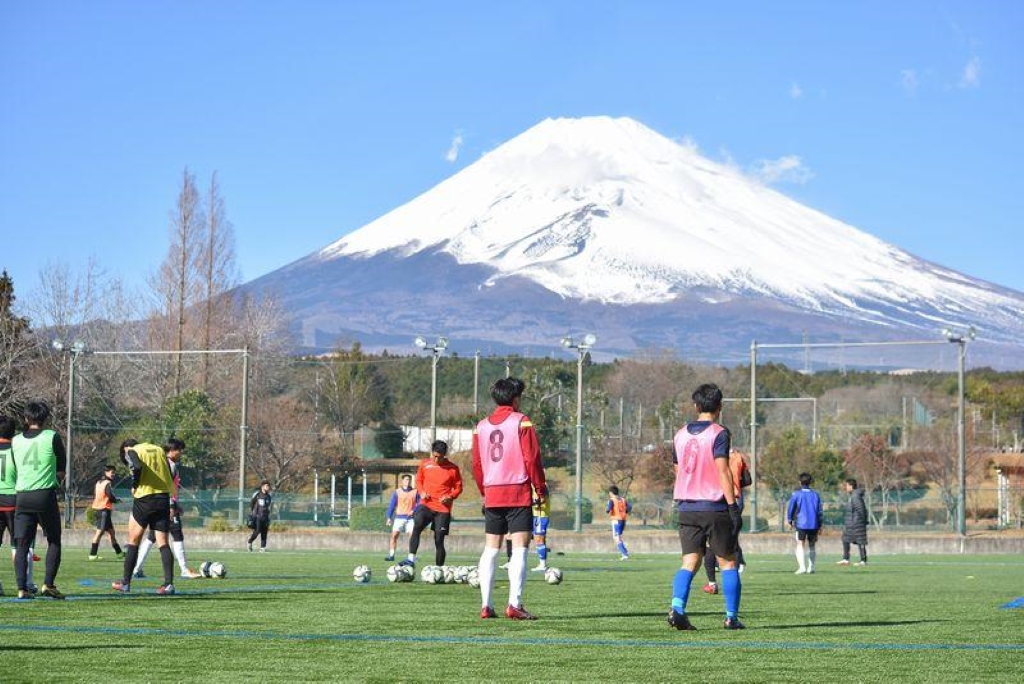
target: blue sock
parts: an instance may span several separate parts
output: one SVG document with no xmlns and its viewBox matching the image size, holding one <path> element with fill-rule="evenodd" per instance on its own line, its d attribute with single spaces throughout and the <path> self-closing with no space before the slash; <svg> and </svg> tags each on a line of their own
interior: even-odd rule
<svg viewBox="0 0 1024 684">
<path fill-rule="evenodd" d="M 541 562 L 545 562 L 547 557 L 547 549 L 546 544 L 542 543 L 538 545 L 536 549 L 538 557 Z"/>
<path fill-rule="evenodd" d="M 726 617 L 734 618 L 738 616 L 740 604 L 741 592 L 741 585 L 740 576 L 737 568 L 721 571 L 722 587 L 725 601 L 726 611 Z"/>
<path fill-rule="evenodd" d="M 673 587 L 672 608 L 679 613 L 685 613 L 687 603 L 693 576 L 693 572 L 682 568 L 675 573 L 673 581 Z"/>
<path fill-rule="evenodd" d="M 617 545 L 619 551 L 622 556 L 628 556 L 628 552 L 624 543 L 620 541 Z"/>
</svg>

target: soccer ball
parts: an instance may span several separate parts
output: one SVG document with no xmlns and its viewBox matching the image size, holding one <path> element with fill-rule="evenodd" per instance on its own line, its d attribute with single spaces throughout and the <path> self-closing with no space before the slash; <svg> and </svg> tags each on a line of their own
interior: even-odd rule
<svg viewBox="0 0 1024 684">
<path fill-rule="evenodd" d="M 214 562 L 206 561 L 201 564 L 200 569 L 201 576 L 205 578 L 217 578 L 224 579 L 227 575 L 227 571 L 225 565 L 220 562 Z"/>
<path fill-rule="evenodd" d="M 469 568 L 466 566 L 456 566 L 454 573 L 454 582 L 456 583 L 463 584 L 467 582 L 469 572 Z"/>
<path fill-rule="evenodd" d="M 480 581 L 478 568 L 474 566 L 470 567 L 467 576 L 467 583 L 474 587 L 480 587 Z"/>
<path fill-rule="evenodd" d="M 226 577 L 227 573 L 225 565 L 220 562 L 216 562 L 206 561 L 201 564 L 200 569 L 200 574 L 205 578 L 218 578 L 222 579 Z"/>
<path fill-rule="evenodd" d="M 356 582 L 365 583 L 370 582 L 372 575 L 372 571 L 370 567 L 366 565 L 357 565 L 353 571 L 353 578 Z"/>
<path fill-rule="evenodd" d="M 404 574 L 403 569 L 404 566 L 397 565 L 393 565 L 387 568 L 386 574 L 388 581 L 393 583 L 403 581 L 402 578 Z"/>
<path fill-rule="evenodd" d="M 424 583 L 435 584 L 441 582 L 443 579 L 443 571 L 438 566 L 428 565 L 421 570 L 421 578 Z"/>
<path fill-rule="evenodd" d="M 407 582 L 412 582 L 415 575 L 415 571 L 414 567 L 410 566 L 399 566 L 401 569 L 401 579 L 398 581 Z"/>
<path fill-rule="evenodd" d="M 449 584 L 454 583 L 455 579 L 455 568 L 452 566 L 442 566 L 443 580 L 444 583 Z"/>
<path fill-rule="evenodd" d="M 559 568 L 551 567 L 545 571 L 544 576 L 545 581 L 549 584 L 554 585 L 561 584 L 563 577 L 563 573 Z"/>
</svg>

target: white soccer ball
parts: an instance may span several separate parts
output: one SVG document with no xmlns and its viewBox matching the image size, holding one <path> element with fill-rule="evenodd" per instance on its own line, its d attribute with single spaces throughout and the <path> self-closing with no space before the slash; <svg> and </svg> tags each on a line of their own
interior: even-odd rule
<svg viewBox="0 0 1024 684">
<path fill-rule="evenodd" d="M 440 583 L 443 579 L 443 572 L 438 566 L 428 565 L 423 568 L 420 573 L 422 581 L 426 583 L 433 584 Z"/>
<path fill-rule="evenodd" d="M 545 581 L 549 584 L 554 585 L 560 584 L 563 579 L 563 573 L 558 567 L 550 567 L 545 571 L 544 576 Z"/>
<path fill-rule="evenodd" d="M 372 571 L 370 567 L 364 564 L 356 566 L 353 571 L 353 578 L 356 582 L 367 583 L 371 581 L 372 575 Z"/>
<path fill-rule="evenodd" d="M 200 569 L 200 573 L 203 577 L 210 578 L 217 578 L 222 579 L 227 576 L 226 566 L 220 562 L 212 562 L 208 561 L 201 564 Z"/>
<path fill-rule="evenodd" d="M 466 583 L 468 579 L 469 569 L 467 566 L 456 566 L 454 573 L 454 582 L 462 584 Z"/>
<path fill-rule="evenodd" d="M 451 584 L 455 582 L 455 568 L 452 566 L 442 566 L 443 578 L 444 583 Z"/>
<path fill-rule="evenodd" d="M 398 566 L 401 568 L 400 575 L 400 581 L 405 582 L 412 582 L 415 576 L 415 568 L 411 566 Z"/>
<path fill-rule="evenodd" d="M 386 574 L 388 581 L 393 583 L 403 581 L 402 578 L 404 574 L 403 570 L 403 566 L 397 565 L 393 565 L 387 568 Z"/>
<path fill-rule="evenodd" d="M 467 576 L 467 583 L 474 587 L 480 587 L 480 581 L 478 568 L 474 566 L 469 569 Z"/>
</svg>

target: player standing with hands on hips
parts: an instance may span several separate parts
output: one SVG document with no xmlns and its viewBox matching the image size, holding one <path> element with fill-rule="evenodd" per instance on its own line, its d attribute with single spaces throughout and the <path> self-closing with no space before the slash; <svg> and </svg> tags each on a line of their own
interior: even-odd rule
<svg viewBox="0 0 1024 684">
<path fill-rule="evenodd" d="M 523 380 L 509 377 L 497 380 L 492 386 L 491 395 L 496 404 L 495 410 L 477 424 L 474 435 L 472 457 L 473 475 L 483 499 L 485 523 L 485 546 L 479 561 L 479 571 L 482 605 L 480 616 L 484 619 L 496 617 L 492 602 L 494 576 L 503 537 L 509 535 L 512 546 L 512 555 L 508 565 L 509 599 L 504 615 L 513 620 L 536 620 L 522 605 L 522 595 L 527 573 L 527 554 L 533 523 L 534 491 L 537 505 L 543 505 L 549 497 L 536 432 L 530 419 L 519 411 L 520 399 L 525 387 Z"/>
<path fill-rule="evenodd" d="M 739 619 L 741 584 L 736 561 L 736 550 L 742 520 L 729 463 L 731 440 L 729 430 L 716 423 L 721 411 L 723 395 L 719 387 L 713 384 L 703 384 L 694 391 L 691 397 L 699 417 L 678 431 L 674 437 L 674 458 L 676 473 L 673 496 L 679 512 L 679 532 L 682 554 L 682 565 L 673 578 L 671 608 L 668 615 L 668 624 L 678 630 L 695 630 L 686 613 L 691 583 L 707 547 L 716 556 L 721 572 L 721 581 L 726 610 L 725 629 L 744 629 Z"/>
</svg>

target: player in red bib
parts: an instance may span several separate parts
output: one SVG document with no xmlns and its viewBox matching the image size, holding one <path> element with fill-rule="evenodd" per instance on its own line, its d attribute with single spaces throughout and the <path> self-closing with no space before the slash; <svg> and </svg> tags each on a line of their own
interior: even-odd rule
<svg viewBox="0 0 1024 684">
<path fill-rule="evenodd" d="M 509 535 L 512 545 L 512 556 L 508 564 L 509 600 L 505 613 L 508 618 L 518 620 L 537 619 L 522 606 L 522 595 L 527 573 L 527 554 L 533 522 L 534 491 L 537 503 L 542 504 L 547 500 L 548 494 L 537 435 L 530 419 L 519 411 L 520 399 L 526 385 L 519 378 L 503 378 L 492 384 L 491 395 L 497 406 L 492 414 L 478 423 L 474 432 L 472 459 L 474 478 L 484 501 L 485 529 L 485 547 L 479 561 L 479 572 L 482 603 L 481 618 L 496 618 L 492 602 L 493 581 L 503 537 Z"/>
</svg>

